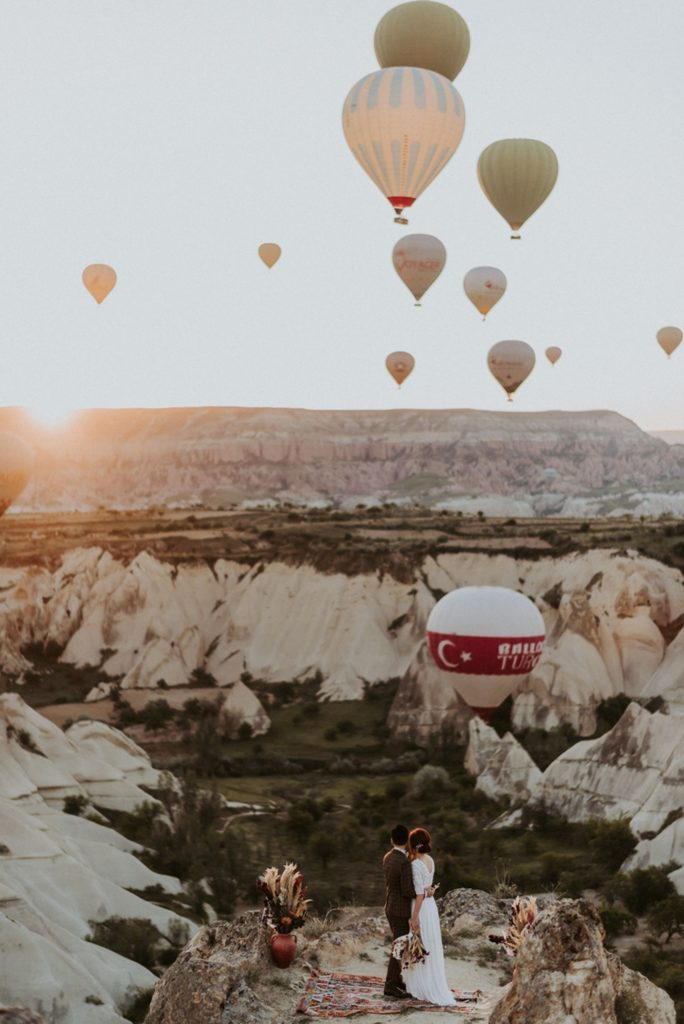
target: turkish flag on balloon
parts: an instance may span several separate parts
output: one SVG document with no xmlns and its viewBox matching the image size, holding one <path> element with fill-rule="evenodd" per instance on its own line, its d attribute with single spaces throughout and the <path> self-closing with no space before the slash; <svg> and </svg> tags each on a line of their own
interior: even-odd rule
<svg viewBox="0 0 684 1024">
<path fill-rule="evenodd" d="M 536 666 L 543 652 L 545 637 L 544 621 L 535 604 L 526 596 L 508 588 L 496 587 L 463 587 L 448 594 L 436 604 L 429 617 L 427 625 L 427 641 L 432 657 L 439 668 L 454 675 L 454 686 L 470 707 L 488 722 L 500 703 L 504 701 Z"/>
</svg>

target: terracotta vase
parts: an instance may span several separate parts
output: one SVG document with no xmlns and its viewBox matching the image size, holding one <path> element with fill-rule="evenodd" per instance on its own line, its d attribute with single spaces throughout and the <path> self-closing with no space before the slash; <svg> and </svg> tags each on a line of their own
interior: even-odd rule
<svg viewBox="0 0 684 1024">
<path fill-rule="evenodd" d="M 270 946 L 272 958 L 275 965 L 279 968 L 288 968 L 296 957 L 296 937 L 293 933 L 285 934 L 275 932 L 270 939 Z"/>
</svg>

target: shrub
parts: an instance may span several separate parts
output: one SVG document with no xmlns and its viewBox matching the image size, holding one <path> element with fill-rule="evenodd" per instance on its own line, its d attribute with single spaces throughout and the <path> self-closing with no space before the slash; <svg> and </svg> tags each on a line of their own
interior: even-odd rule
<svg viewBox="0 0 684 1024">
<path fill-rule="evenodd" d="M 616 905 L 610 905 L 606 903 L 602 903 L 599 909 L 601 919 L 605 929 L 607 938 L 612 939 L 620 935 L 631 934 L 635 932 L 637 924 L 637 920 L 635 916 L 628 911 Z"/>
<path fill-rule="evenodd" d="M 90 921 L 91 933 L 86 940 L 111 950 L 146 967 L 151 968 L 155 965 L 157 957 L 157 948 L 160 938 L 159 931 L 149 918 L 126 918 L 115 916 L 99 922 Z"/>
<path fill-rule="evenodd" d="M 81 816 L 88 805 L 88 799 L 83 795 L 78 794 L 65 797 L 63 804 L 63 812 L 70 815 Z"/>
<path fill-rule="evenodd" d="M 247 740 L 251 738 L 253 734 L 253 728 L 251 724 L 247 721 L 243 721 L 240 725 L 237 731 L 238 738 L 242 740 Z"/>
<path fill-rule="evenodd" d="M 595 820 L 589 823 L 592 834 L 589 844 L 590 848 L 599 862 L 612 872 L 617 871 L 621 865 L 633 850 L 636 844 L 636 839 L 626 819 L 621 819 L 617 821 L 609 821 Z"/>
<path fill-rule="evenodd" d="M 422 766 L 415 774 L 411 784 L 411 794 L 419 798 L 430 796 L 435 793 L 444 792 L 450 788 L 450 781 L 448 773 L 444 768 L 430 764 Z"/>
<path fill-rule="evenodd" d="M 636 915 L 644 914 L 649 908 L 676 895 L 675 887 L 670 879 L 666 868 L 650 867 L 637 869 L 627 874 L 619 875 L 615 888 L 629 910 Z"/>
</svg>

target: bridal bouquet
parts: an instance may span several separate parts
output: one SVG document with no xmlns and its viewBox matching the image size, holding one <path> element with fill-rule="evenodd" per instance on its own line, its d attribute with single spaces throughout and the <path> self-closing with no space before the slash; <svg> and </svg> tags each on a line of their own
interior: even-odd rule
<svg viewBox="0 0 684 1024">
<path fill-rule="evenodd" d="M 311 900 L 307 899 L 303 876 L 294 863 L 287 863 L 280 874 L 276 867 L 270 867 L 258 878 L 257 885 L 264 895 L 264 910 L 262 919 L 265 925 L 277 933 L 286 934 L 304 925 Z"/>
<path fill-rule="evenodd" d="M 532 897 L 517 897 L 512 904 L 508 929 L 500 935 L 490 935 L 489 938 L 491 942 L 501 945 L 508 956 L 515 957 L 527 934 L 537 918 L 538 910 L 536 899 Z"/>
<path fill-rule="evenodd" d="M 392 957 L 400 961 L 402 970 L 407 970 L 414 966 L 425 962 L 426 957 L 429 956 L 429 952 L 425 949 L 419 934 L 410 933 L 396 939 L 393 944 L 392 949 Z"/>
</svg>

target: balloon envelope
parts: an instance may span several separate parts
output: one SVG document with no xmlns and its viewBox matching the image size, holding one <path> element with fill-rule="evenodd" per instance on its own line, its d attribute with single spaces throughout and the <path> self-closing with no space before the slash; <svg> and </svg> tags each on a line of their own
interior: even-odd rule
<svg viewBox="0 0 684 1024">
<path fill-rule="evenodd" d="M 489 351 L 487 359 L 489 370 L 510 397 L 525 380 L 531 372 L 535 364 L 535 353 L 531 346 L 525 342 L 514 340 L 507 340 L 496 343 Z"/>
<path fill-rule="evenodd" d="M 387 12 L 379 22 L 375 32 L 374 41 L 376 56 L 381 67 L 407 66 L 432 70 L 453 81 L 461 70 L 468 56 L 470 45 L 470 36 L 466 22 L 453 8 L 433 0 L 413 0 L 401 4 Z"/>
<path fill-rule="evenodd" d="M 434 236 L 423 234 L 412 234 L 400 239 L 394 247 L 392 254 L 393 266 L 419 305 L 422 297 L 442 272 L 446 261 L 446 250 L 442 242 Z"/>
<path fill-rule="evenodd" d="M 282 251 L 280 246 L 275 243 L 262 243 L 259 247 L 258 252 L 259 256 L 268 268 L 271 268 L 279 260 Z"/>
<path fill-rule="evenodd" d="M 461 588 L 451 592 L 438 601 L 430 614 L 427 624 L 427 641 L 432 657 L 439 668 L 453 674 L 455 688 L 472 709 L 487 721 L 500 703 L 508 697 L 538 663 L 544 647 L 545 629 L 543 618 L 536 606 L 525 596 L 508 588 L 483 586 Z"/>
<path fill-rule="evenodd" d="M 0 432 L 0 517 L 17 498 L 28 482 L 33 468 L 34 457 L 32 448 L 18 436 L 8 432 Z"/>
<path fill-rule="evenodd" d="M 463 284 L 466 295 L 484 317 L 506 292 L 507 280 L 502 271 L 496 268 L 484 266 L 472 268 L 465 276 Z"/>
<path fill-rule="evenodd" d="M 112 267 L 104 264 L 94 264 L 86 267 L 82 274 L 82 278 L 84 285 L 99 305 L 105 299 L 117 283 L 117 277 L 116 273 Z"/>
<path fill-rule="evenodd" d="M 398 351 L 390 354 L 386 359 L 386 367 L 388 371 L 400 387 L 413 370 L 416 362 L 410 353 Z"/>
<path fill-rule="evenodd" d="M 554 187 L 558 173 L 558 162 L 554 151 L 542 141 L 528 139 L 506 139 L 492 143 L 480 155 L 477 168 L 480 184 L 485 194 L 495 208 L 509 224 L 515 233 L 546 199 Z"/>
<path fill-rule="evenodd" d="M 668 357 L 674 352 L 682 340 L 683 335 L 681 329 L 671 326 L 660 328 L 657 334 L 657 340 L 662 349 L 667 353 Z"/>
<path fill-rule="evenodd" d="M 558 347 L 554 346 L 550 346 L 545 350 L 545 354 L 549 362 L 553 365 L 559 360 L 562 354 L 562 350 Z"/>
<path fill-rule="evenodd" d="M 350 90 L 343 107 L 343 129 L 347 143 L 358 162 L 395 209 L 398 223 L 408 223 L 401 215 L 429 185 L 454 154 L 461 140 L 465 124 L 465 113 L 461 98 L 451 82 L 435 72 L 414 67 L 392 67 L 365 76 Z"/>
</svg>

